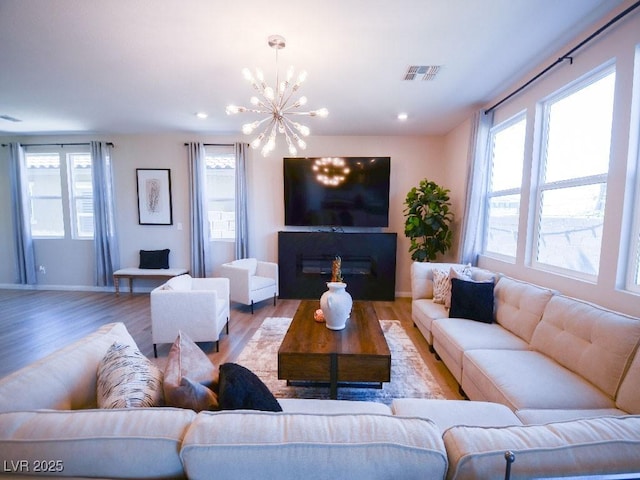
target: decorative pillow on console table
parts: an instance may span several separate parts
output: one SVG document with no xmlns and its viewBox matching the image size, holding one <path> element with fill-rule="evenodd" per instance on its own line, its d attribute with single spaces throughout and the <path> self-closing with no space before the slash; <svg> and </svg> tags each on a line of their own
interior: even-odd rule
<svg viewBox="0 0 640 480">
<path fill-rule="evenodd" d="M 192 409 L 197 412 L 204 410 L 218 410 L 217 390 L 218 380 L 218 370 L 203 351 L 183 332 L 180 331 L 170 350 L 164 373 L 163 391 L 166 404 L 170 406 Z"/>
<path fill-rule="evenodd" d="M 140 250 L 140 256 L 139 269 L 169 269 L 169 257 L 170 249 L 165 249 L 163 250 L 153 250 L 149 251 L 145 250 Z"/>
<path fill-rule="evenodd" d="M 451 308 L 449 314 L 449 318 L 463 318 L 488 323 L 493 323 L 494 301 L 494 282 L 475 282 L 452 278 L 451 281 Z"/>
<path fill-rule="evenodd" d="M 150 407 L 162 405 L 163 394 L 162 389 L 162 372 L 154 365 L 135 347 L 114 342 L 98 365 L 97 378 L 97 404 L 99 408 L 117 408 Z"/>
<path fill-rule="evenodd" d="M 218 399 L 221 410 L 234 410 L 243 409 L 282 412 L 282 408 L 268 388 L 255 374 L 243 366 L 233 363 L 227 363 L 220 366 Z"/>
</svg>

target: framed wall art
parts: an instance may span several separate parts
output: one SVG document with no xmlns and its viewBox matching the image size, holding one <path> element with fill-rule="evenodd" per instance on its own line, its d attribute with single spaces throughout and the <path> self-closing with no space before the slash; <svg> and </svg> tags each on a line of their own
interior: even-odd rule
<svg viewBox="0 0 640 480">
<path fill-rule="evenodd" d="M 172 225 L 172 209 L 170 169 L 148 169 L 140 168 L 136 169 L 139 223 L 141 225 Z"/>
</svg>

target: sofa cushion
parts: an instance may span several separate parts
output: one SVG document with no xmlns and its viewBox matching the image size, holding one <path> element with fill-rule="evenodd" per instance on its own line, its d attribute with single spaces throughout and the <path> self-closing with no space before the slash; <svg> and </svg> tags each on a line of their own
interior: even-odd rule
<svg viewBox="0 0 640 480">
<path fill-rule="evenodd" d="M 505 451 L 511 451 L 516 455 L 511 470 L 512 478 L 528 478 L 557 477 L 596 474 L 608 474 L 639 471 L 640 465 L 640 416 L 608 417 L 535 426 L 483 427 L 456 426 L 447 430 L 443 436 L 449 460 L 448 480 L 504 478 L 505 470 Z"/>
<path fill-rule="evenodd" d="M 431 299 L 418 299 L 412 301 L 412 319 L 429 344 L 433 344 L 432 330 L 432 322 L 436 319 L 448 317 L 448 313 L 444 305 L 434 303 Z"/>
<path fill-rule="evenodd" d="M 565 296 L 555 296 L 549 301 L 542 318 L 534 333 L 531 343 L 532 347 L 553 359 L 560 364 L 591 382 L 612 398 L 614 398 L 624 374 L 628 368 L 640 339 L 640 320 Z"/>
<path fill-rule="evenodd" d="M 300 413 L 347 414 L 345 413 L 358 414 L 368 413 L 371 414 L 392 414 L 391 408 L 387 405 L 382 403 L 371 401 L 343 400 L 309 399 L 295 398 L 281 398 L 277 400 L 285 413 Z"/>
<path fill-rule="evenodd" d="M 459 318 L 435 319 L 432 324 L 433 342 L 434 348 L 458 383 L 462 381 L 463 356 L 465 351 L 476 349 L 499 349 L 528 350 L 528 344 L 519 337 L 496 323 L 490 324 Z"/>
<path fill-rule="evenodd" d="M 163 387 L 165 403 L 171 406 L 191 409 L 195 411 L 218 409 L 217 393 L 218 371 L 206 354 L 181 330 L 170 350 L 164 372 Z"/>
<path fill-rule="evenodd" d="M 464 318 L 485 323 L 492 323 L 494 319 L 494 286 L 493 282 L 481 282 L 467 281 L 456 278 L 451 278 L 451 307 L 449 313 L 449 317 L 454 318 Z"/>
<path fill-rule="evenodd" d="M 164 249 L 162 250 L 140 250 L 139 255 L 140 253 L 139 269 L 169 269 L 169 257 L 170 249 Z"/>
<path fill-rule="evenodd" d="M 73 477 L 121 478 L 180 478 L 184 475 L 179 453 L 183 437 L 196 414 L 190 410 L 167 408 L 139 409 L 58 411 L 49 410 L 0 413 L 0 450 L 2 458 L 6 463 L 24 461 L 32 468 L 36 461 L 52 460 L 61 462 L 64 469 L 58 476 Z"/>
<path fill-rule="evenodd" d="M 111 323 L 103 326 L 97 330 L 39 360 L 16 371 L 0 380 L 0 411 L 47 409 L 75 409 L 96 407 L 96 371 L 99 363 L 114 341 L 136 347 L 135 342 L 123 323 Z M 38 390 L 47 394 L 34 394 L 34 384 Z"/>
<path fill-rule="evenodd" d="M 631 364 L 620 386 L 616 400 L 617 407 L 629 413 L 636 414 L 640 414 L 640 349 L 637 349 Z"/>
<path fill-rule="evenodd" d="M 401 478 L 406 480 L 432 478 L 444 478 L 447 462 L 440 431 L 433 423 L 425 419 L 396 417 L 389 415 L 357 414 L 296 414 L 261 412 L 201 412 L 188 430 L 181 451 L 181 457 L 189 479 L 209 479 L 214 477 L 219 480 L 276 478 L 280 480 L 343 478 L 358 480 Z"/>
<path fill-rule="evenodd" d="M 505 404 L 514 411 L 526 408 L 574 409 L 615 408 L 615 404 L 610 397 L 579 375 L 561 366 L 548 357 L 538 352 L 521 350 L 471 350 L 464 353 L 462 376 L 462 387 L 471 400 L 490 401 Z"/>
<path fill-rule="evenodd" d="M 146 358 L 137 348 L 115 342 L 108 350 L 98 366 L 97 373 L 97 403 L 99 408 L 116 408 L 149 407 L 161 405 L 163 400 L 162 383 L 162 372 Z"/>
<path fill-rule="evenodd" d="M 553 291 L 528 283 L 519 281 L 503 276 L 498 281 L 494 289 L 495 309 L 495 318 L 498 323 L 529 343 L 535 329 L 543 314 L 545 307 L 553 295 Z"/>
<path fill-rule="evenodd" d="M 554 422 L 570 421 L 575 420 L 580 420 L 588 418 L 596 418 L 606 416 L 623 416 L 629 414 L 619 409 L 611 408 L 605 409 L 523 409 L 516 412 L 517 417 L 525 424 L 544 424 Z"/>
<path fill-rule="evenodd" d="M 233 363 L 227 363 L 220 366 L 219 377 L 219 386 L 218 397 L 220 410 L 232 410 L 245 409 L 281 412 L 282 408 L 268 388 L 255 374 L 243 366 Z"/>
<path fill-rule="evenodd" d="M 507 407 L 500 404 L 488 402 L 473 402 L 465 400 L 443 400 L 429 399 L 403 398 L 393 400 L 392 406 L 393 414 L 398 416 L 426 418 L 434 422 L 442 432 L 453 425 L 496 426 L 521 425 L 522 423 L 516 415 Z"/>
</svg>

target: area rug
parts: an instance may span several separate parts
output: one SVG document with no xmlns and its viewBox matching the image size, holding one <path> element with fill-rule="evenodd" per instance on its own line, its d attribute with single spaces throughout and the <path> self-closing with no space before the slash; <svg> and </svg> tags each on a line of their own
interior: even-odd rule
<svg viewBox="0 0 640 480">
<path fill-rule="evenodd" d="M 368 400 L 381 402 L 389 405 L 394 398 L 425 398 L 444 399 L 445 397 L 440 387 L 399 321 L 395 320 L 381 320 L 380 322 L 391 353 L 391 382 L 384 383 L 382 389 L 345 387 L 338 389 L 338 400 Z M 287 386 L 286 381 L 277 379 L 277 352 L 292 319 L 280 317 L 268 317 L 246 345 L 236 361 L 252 371 L 264 382 L 276 398 L 303 398 L 324 399 L 329 398 L 329 388 L 324 386 Z"/>
</svg>

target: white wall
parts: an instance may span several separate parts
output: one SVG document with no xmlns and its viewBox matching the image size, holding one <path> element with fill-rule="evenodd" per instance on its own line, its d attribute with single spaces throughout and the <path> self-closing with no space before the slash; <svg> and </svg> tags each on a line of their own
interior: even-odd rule
<svg viewBox="0 0 640 480">
<path fill-rule="evenodd" d="M 115 178 L 117 221 L 122 266 L 137 266 L 139 249 L 171 248 L 170 266 L 189 266 L 189 231 L 188 176 L 185 142 L 230 143 L 244 138 L 171 133 L 151 135 L 103 135 L 99 137 L 76 136 L 0 137 L 2 144 L 14 140 L 30 143 L 80 142 L 96 139 L 114 142 L 113 158 Z M 409 243 L 404 234 L 403 202 L 408 190 L 426 177 L 448 187 L 448 165 L 442 137 L 310 137 L 305 156 L 391 156 L 390 227 L 376 231 L 396 232 L 398 236 L 396 291 L 403 296 L 410 293 L 410 271 Z M 277 232 L 284 229 L 282 158 L 289 155 L 280 141 L 279 146 L 268 158 L 263 158 L 258 151 L 251 151 L 248 168 L 250 255 L 277 262 Z M 91 288 L 93 263 L 90 242 L 69 240 L 59 241 L 41 240 L 36 243 L 37 264 L 46 265 L 47 275 L 39 275 L 39 285 L 49 287 Z M 138 224 L 135 168 L 171 168 L 173 212 L 173 226 L 151 226 Z M 0 219 L 9 219 L 0 225 L 0 247 L 12 253 L 10 201 L 8 185 L 8 149 L 0 149 L 1 186 Z M 214 275 L 217 265 L 233 259 L 233 244 L 229 242 L 212 242 L 212 261 L 209 266 Z M 0 264 L 0 285 L 16 282 L 13 262 Z M 464 181 L 457 181 L 452 196 L 456 201 L 464 197 Z M 135 284 L 146 291 L 155 284 L 140 281 Z M 461 212 L 462 203 L 455 208 Z"/>
</svg>

